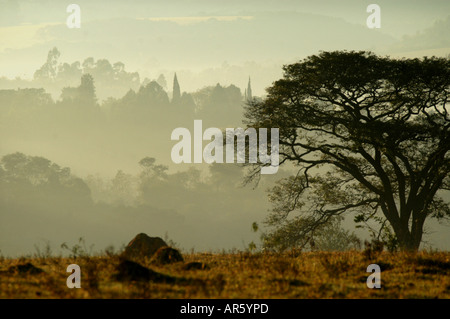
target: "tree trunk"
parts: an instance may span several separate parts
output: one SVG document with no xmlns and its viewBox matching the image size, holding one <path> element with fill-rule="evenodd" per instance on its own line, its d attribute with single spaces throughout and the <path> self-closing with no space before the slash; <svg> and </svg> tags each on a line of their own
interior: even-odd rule
<svg viewBox="0 0 450 319">
<path fill-rule="evenodd" d="M 413 223 L 413 226 L 410 232 L 408 225 L 408 221 L 404 222 L 399 221 L 396 223 L 391 223 L 393 229 L 398 241 L 399 247 L 401 251 L 410 251 L 414 252 L 418 251 L 421 242 L 423 231 L 422 227 L 424 223 L 417 222 L 419 223 Z"/>
<path fill-rule="evenodd" d="M 421 241 L 423 232 L 422 227 L 414 227 L 410 232 L 407 225 L 402 225 L 400 232 L 394 229 L 395 234 L 396 234 L 399 245 L 400 250 L 405 251 L 417 252 L 420 246 Z"/>
</svg>

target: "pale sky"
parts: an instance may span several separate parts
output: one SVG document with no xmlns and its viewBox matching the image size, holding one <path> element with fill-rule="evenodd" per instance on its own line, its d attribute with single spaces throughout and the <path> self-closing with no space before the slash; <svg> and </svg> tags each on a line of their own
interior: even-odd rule
<svg viewBox="0 0 450 319">
<path fill-rule="evenodd" d="M 282 74 L 278 71 L 281 66 L 322 50 L 346 49 L 372 50 L 378 53 L 399 56 L 445 55 L 450 52 L 449 17 L 450 1 L 376 1 L 381 9 L 381 29 L 369 29 L 366 25 L 366 20 L 370 13 L 366 12 L 367 5 L 374 1 L 347 0 L 341 1 L 255 1 L 178 0 L 166 1 L 77 1 L 81 9 L 81 29 L 69 29 L 66 25 L 67 14 L 65 2 L 39 1 L 0 0 L 0 76 L 31 78 L 35 70 L 42 65 L 49 50 L 55 46 L 61 51 L 61 62 L 82 61 L 89 56 L 124 62 L 128 71 L 138 71 L 143 77 L 156 78 L 159 73 L 179 73 L 184 86 L 183 90 L 192 91 L 214 82 L 244 86 L 253 69 L 249 65 L 256 64 L 258 69 L 265 68 L 264 75 L 254 74 L 254 94 L 263 94 L 265 87 Z M 426 42 L 420 36 L 428 30 L 433 36 L 425 35 Z M 436 26 L 437 21 L 447 21 L 441 26 Z"/>
</svg>

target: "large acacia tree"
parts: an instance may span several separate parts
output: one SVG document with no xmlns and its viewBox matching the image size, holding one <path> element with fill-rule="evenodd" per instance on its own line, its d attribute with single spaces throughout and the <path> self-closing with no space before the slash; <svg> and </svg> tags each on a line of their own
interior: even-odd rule
<svg viewBox="0 0 450 319">
<path fill-rule="evenodd" d="M 298 171 L 296 175 L 280 181 L 270 195 L 275 207 L 268 219 L 269 224 L 277 227 L 276 231 L 278 235 L 284 231 L 294 234 L 294 240 L 310 236 L 317 228 L 343 214 L 353 212 L 357 222 L 365 222 L 373 218 L 377 219 L 383 227 L 390 226 L 402 250 L 417 250 L 422 240 L 425 219 L 431 217 L 442 218 L 450 216 L 450 210 L 448 201 L 450 186 L 450 112 L 448 103 L 450 84 L 450 63 L 448 58 L 397 59 L 377 56 L 369 52 L 349 52 L 335 51 L 311 56 L 298 63 L 284 66 L 284 77 L 267 89 L 268 97 L 261 102 L 252 102 L 247 107 L 246 117 L 248 127 L 278 127 L 280 131 L 280 164 L 293 163 Z"/>
</svg>

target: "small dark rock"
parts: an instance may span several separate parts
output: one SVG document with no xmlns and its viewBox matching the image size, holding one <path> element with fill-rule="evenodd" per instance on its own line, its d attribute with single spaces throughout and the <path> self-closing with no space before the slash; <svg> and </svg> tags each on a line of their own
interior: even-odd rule
<svg viewBox="0 0 450 319">
<path fill-rule="evenodd" d="M 9 269 L 10 272 L 17 272 L 21 274 L 33 274 L 31 275 L 38 274 L 44 272 L 43 270 L 37 267 L 30 263 L 25 263 L 27 264 L 22 264 L 14 266 L 11 266 Z"/>
<path fill-rule="evenodd" d="M 176 281 L 173 277 L 156 272 L 139 264 L 128 260 L 124 260 L 117 266 L 116 270 L 119 271 L 115 275 L 115 279 L 119 281 L 143 281 L 164 282 L 168 283 Z"/>
<path fill-rule="evenodd" d="M 381 271 L 385 271 L 393 269 L 395 267 L 392 264 L 378 261 L 378 262 L 375 263 L 379 266 L 380 266 Z"/>
<path fill-rule="evenodd" d="M 366 283 L 367 281 L 368 276 L 361 276 L 357 278 L 357 281 L 361 283 Z"/>
<path fill-rule="evenodd" d="M 430 267 L 439 268 L 442 270 L 450 270 L 450 262 L 446 262 L 439 260 L 430 259 L 426 258 L 418 258 L 417 260 L 417 264 L 421 266 L 425 266 Z"/>
<path fill-rule="evenodd" d="M 426 267 L 421 270 L 421 273 L 426 274 L 438 274 L 442 273 L 445 274 L 445 271 L 443 271 L 439 269 L 427 267 Z"/>
<path fill-rule="evenodd" d="M 152 261 L 154 263 L 163 265 L 168 264 L 185 261 L 179 251 L 173 248 L 169 247 L 161 247 L 154 255 Z"/>
<path fill-rule="evenodd" d="M 289 280 L 289 285 L 298 287 L 309 286 L 311 285 L 309 283 L 302 280 L 294 279 L 293 280 Z"/>
<path fill-rule="evenodd" d="M 294 279 L 288 280 L 290 279 L 272 279 L 271 281 L 273 282 L 285 284 L 284 283 L 290 284 L 288 285 L 292 286 L 301 287 L 306 286 L 310 286 L 310 284 L 309 283 L 302 280 Z"/>
<path fill-rule="evenodd" d="M 206 270 L 210 269 L 209 265 L 205 263 L 199 262 L 188 262 L 190 263 L 186 263 L 183 267 L 183 270 Z"/>
</svg>

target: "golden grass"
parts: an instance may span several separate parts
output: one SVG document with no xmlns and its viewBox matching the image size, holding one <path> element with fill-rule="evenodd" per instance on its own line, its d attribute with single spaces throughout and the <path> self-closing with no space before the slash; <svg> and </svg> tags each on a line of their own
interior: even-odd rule
<svg viewBox="0 0 450 319">
<path fill-rule="evenodd" d="M 131 282 L 119 282 L 114 279 L 115 268 L 120 261 L 118 257 L 36 258 L 4 259 L 0 261 L 0 298 L 450 298 L 450 252 L 421 252 L 416 254 L 383 252 L 370 261 L 362 252 L 351 251 L 335 253 L 319 252 L 285 253 L 281 254 L 269 253 L 226 253 L 218 254 L 202 253 L 186 254 L 184 262 L 160 266 L 148 263 L 144 265 L 154 270 L 181 279 L 175 283 Z M 381 267 L 381 289 L 369 289 L 366 285 L 366 278 L 371 274 L 366 272 L 367 265 L 377 262 Z M 81 289 L 68 289 L 65 281 L 70 274 L 66 272 L 67 266 L 73 263 L 81 266 Z M 43 270 L 41 274 L 21 273 L 12 267 L 29 262 Z M 208 270 L 184 270 L 182 266 L 191 261 L 203 262 L 209 265 Z"/>
</svg>

